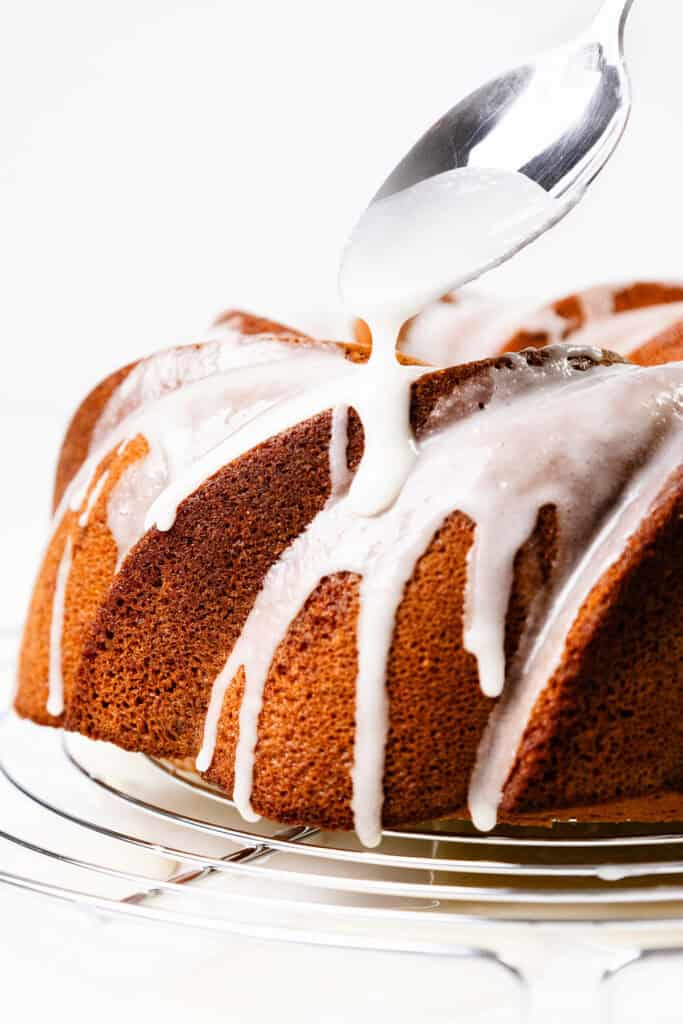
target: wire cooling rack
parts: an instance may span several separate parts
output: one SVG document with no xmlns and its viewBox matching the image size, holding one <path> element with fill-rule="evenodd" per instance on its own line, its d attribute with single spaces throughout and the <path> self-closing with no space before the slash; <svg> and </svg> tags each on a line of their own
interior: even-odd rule
<svg viewBox="0 0 683 1024">
<path fill-rule="evenodd" d="M 599 828 L 567 825 L 550 830 L 501 830 L 484 837 L 462 822 L 442 822 L 411 830 L 386 830 L 379 847 L 365 850 L 351 835 L 306 828 L 282 828 L 264 821 L 247 827 L 227 799 L 196 777 L 166 764 L 53 730 L 39 729 L 6 713 L 0 728 L 0 779 L 15 807 L 0 828 L 1 852 L 23 853 L 33 873 L 14 871 L 0 859 L 0 882 L 105 910 L 248 931 L 257 927 L 249 909 L 268 907 L 271 934 L 333 942 L 377 941 L 384 928 L 394 946 L 412 945 L 418 935 L 436 944 L 477 925 L 580 924 L 630 931 L 658 927 L 683 934 L 683 828 L 666 832 L 622 827 L 608 835 Z"/>
<path fill-rule="evenodd" d="M 611 953 L 588 983 L 609 998 L 626 990 L 622 983 L 654 960 L 665 965 L 683 946 L 683 825 L 661 832 L 650 826 L 605 828 L 567 824 L 549 830 L 506 829 L 482 836 L 465 822 L 439 822 L 408 830 L 386 830 L 377 849 L 364 849 L 352 835 L 301 827 L 284 828 L 265 821 L 247 826 L 224 795 L 193 774 L 168 764 L 58 731 L 35 727 L 6 712 L 0 721 L 0 882 L 108 917 L 114 915 L 290 942 L 475 960 L 505 974 L 521 996 L 539 987 L 516 952 L 521 936 L 560 935 L 591 935 L 594 948 Z"/>
</svg>

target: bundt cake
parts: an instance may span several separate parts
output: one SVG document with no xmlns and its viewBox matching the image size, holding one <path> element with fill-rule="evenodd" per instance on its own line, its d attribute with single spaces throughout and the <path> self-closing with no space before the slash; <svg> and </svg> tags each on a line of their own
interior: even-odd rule
<svg viewBox="0 0 683 1024">
<path fill-rule="evenodd" d="M 417 318 L 402 334 L 402 362 L 410 380 L 410 427 L 414 459 L 394 500 L 378 516 L 357 515 L 348 498 L 366 447 L 365 422 L 339 383 L 356 379 L 370 353 L 369 338 L 350 343 L 320 342 L 273 322 L 234 312 L 221 318 L 207 342 L 152 355 L 111 375 L 84 400 L 66 431 L 56 475 L 53 531 L 35 584 L 21 647 L 15 708 L 24 717 L 165 759 L 193 758 L 206 778 L 230 794 L 243 814 L 336 829 L 356 828 L 363 842 L 377 843 L 381 828 L 469 813 L 480 829 L 502 822 L 546 824 L 557 818 L 669 820 L 683 817 L 683 629 L 683 490 L 681 404 L 683 373 L 683 353 L 683 286 L 638 285 L 583 293 L 512 323 L 509 311 L 460 310 L 458 298 Z M 444 314 L 450 325 L 427 344 L 429 320 Z"/>
</svg>

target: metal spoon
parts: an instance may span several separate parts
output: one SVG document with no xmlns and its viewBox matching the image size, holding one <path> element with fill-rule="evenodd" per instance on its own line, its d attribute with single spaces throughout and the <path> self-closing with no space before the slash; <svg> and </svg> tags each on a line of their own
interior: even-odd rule
<svg viewBox="0 0 683 1024">
<path fill-rule="evenodd" d="M 606 0 L 590 27 L 574 41 L 496 77 L 464 98 L 428 130 L 390 175 L 372 201 L 384 199 L 411 186 L 458 167 L 473 166 L 521 172 L 559 200 L 557 215 L 548 223 L 474 275 L 505 261 L 523 246 L 562 218 L 578 201 L 614 151 L 624 131 L 631 108 L 631 93 L 623 51 L 624 28 L 633 0 Z"/>
</svg>

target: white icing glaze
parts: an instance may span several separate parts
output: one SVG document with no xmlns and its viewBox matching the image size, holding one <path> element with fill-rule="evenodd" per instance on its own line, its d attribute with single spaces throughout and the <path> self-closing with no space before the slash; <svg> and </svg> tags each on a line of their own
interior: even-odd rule
<svg viewBox="0 0 683 1024">
<path fill-rule="evenodd" d="M 549 344 L 561 343 L 568 322 L 556 313 L 551 306 L 541 307 L 528 301 L 511 303 L 502 303 L 476 293 L 464 292 L 450 302 L 438 302 L 430 305 L 411 322 L 400 350 L 435 366 L 446 366 L 477 360 L 495 355 L 520 330 L 531 333 L 545 333 Z"/>
<path fill-rule="evenodd" d="M 586 323 L 607 318 L 614 312 L 614 295 L 616 290 L 613 286 L 605 285 L 600 285 L 581 291 L 577 296 L 583 314 L 584 322 Z"/>
<path fill-rule="evenodd" d="M 683 457 L 683 433 L 678 422 L 659 449 L 632 480 L 596 535 L 574 567 L 551 606 L 525 658 L 516 670 L 509 689 L 489 719 L 470 784 L 469 807 L 473 822 L 483 832 L 495 827 L 503 790 L 537 699 L 560 665 L 567 637 L 584 603 L 605 572 L 618 562 L 628 543 L 648 514 Z M 679 385 L 682 380 L 679 365 Z"/>
<path fill-rule="evenodd" d="M 84 528 L 87 524 L 92 510 L 101 494 L 109 475 L 109 471 L 104 471 L 99 478 L 91 490 L 87 502 L 83 511 L 79 518 L 79 527 Z"/>
<path fill-rule="evenodd" d="M 306 360 L 308 356 L 328 356 L 339 360 L 339 355 L 334 346 L 316 345 L 304 342 L 291 343 L 280 340 L 274 335 L 256 335 L 246 336 L 228 325 L 213 328 L 212 339 L 198 346 L 184 346 L 159 352 L 139 362 L 114 391 L 96 424 L 90 448 L 97 449 L 127 416 L 188 384 L 210 379 L 249 367 L 269 367 L 276 374 L 275 364 L 288 363 L 293 360 Z"/>
<path fill-rule="evenodd" d="M 352 477 L 348 465 L 347 456 L 348 436 L 347 429 L 349 408 L 343 405 L 338 405 L 333 409 L 329 451 L 329 457 L 331 500 L 335 498 L 349 487 Z"/>
<path fill-rule="evenodd" d="M 462 292 L 449 301 L 441 301 L 430 304 L 410 322 L 400 346 L 402 352 L 436 366 L 445 366 L 476 360 L 491 353 L 487 349 L 486 334 L 502 316 L 502 308 L 500 304 L 476 293 Z"/>
<path fill-rule="evenodd" d="M 115 449 L 121 455 L 132 438 L 140 434 L 147 442 L 150 454 L 130 466 L 115 485 L 108 500 L 107 520 L 118 547 L 118 566 L 147 529 L 145 522 L 151 504 L 207 453 L 291 395 L 344 374 L 350 365 L 336 347 L 286 343 L 269 337 L 236 338 L 234 330 L 228 330 L 224 343 L 210 342 L 208 355 L 202 348 L 178 349 L 149 358 L 136 366 L 112 396 L 94 432 L 90 453 L 68 488 L 54 519 L 60 522 L 66 508 L 76 511 L 82 508 L 105 454 Z"/>
<path fill-rule="evenodd" d="M 59 522 L 67 508 L 72 512 L 76 512 L 83 508 L 89 491 L 93 485 L 99 466 L 99 460 L 89 456 L 85 461 L 63 495 L 61 502 L 53 518 L 55 522 Z"/>
<path fill-rule="evenodd" d="M 62 643 L 66 588 L 70 572 L 72 555 L 72 539 L 68 536 L 58 567 L 52 606 L 49 636 L 49 658 L 48 697 L 46 707 L 49 714 L 56 717 L 63 713 L 64 709 L 62 662 Z"/>
<path fill-rule="evenodd" d="M 145 458 L 135 461 L 124 470 L 110 494 L 107 506 L 107 521 L 109 529 L 117 545 L 117 571 L 131 549 L 145 532 L 144 519 L 147 509 L 164 488 L 168 479 L 168 465 L 163 452 L 157 447 L 153 447 Z"/>
</svg>

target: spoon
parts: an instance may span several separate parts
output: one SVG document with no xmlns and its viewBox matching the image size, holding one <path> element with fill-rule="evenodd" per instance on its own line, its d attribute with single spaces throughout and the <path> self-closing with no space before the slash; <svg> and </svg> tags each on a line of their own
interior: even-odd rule
<svg viewBox="0 0 683 1024">
<path fill-rule="evenodd" d="M 374 294 L 396 299 L 394 254 L 399 253 L 407 272 L 419 275 L 429 254 L 444 252 L 439 264 L 424 270 L 423 288 L 411 298 L 411 310 L 428 297 L 430 286 L 461 285 L 503 262 L 558 222 L 575 206 L 614 151 L 624 131 L 631 109 L 631 93 L 623 51 L 624 28 L 633 0 L 606 0 L 590 27 L 571 42 L 496 77 L 465 97 L 428 130 L 387 178 L 350 238 L 340 280 L 342 294 L 356 310 Z M 485 235 L 490 241 L 465 263 L 447 264 L 452 229 L 470 217 L 469 235 L 460 233 L 470 247 Z M 417 251 L 415 225 L 427 224 L 431 234 L 423 233 L 422 251 Z"/>
</svg>

